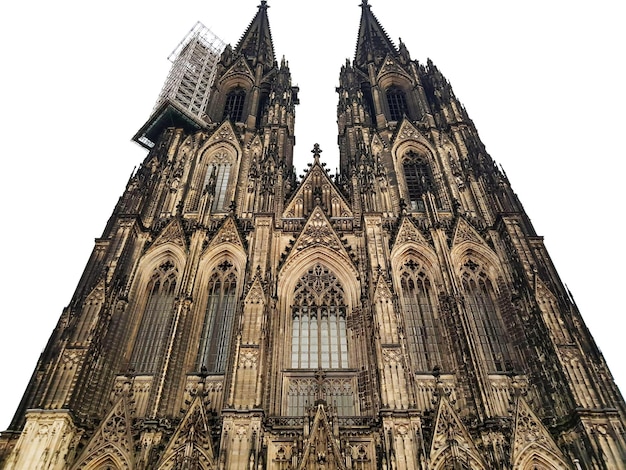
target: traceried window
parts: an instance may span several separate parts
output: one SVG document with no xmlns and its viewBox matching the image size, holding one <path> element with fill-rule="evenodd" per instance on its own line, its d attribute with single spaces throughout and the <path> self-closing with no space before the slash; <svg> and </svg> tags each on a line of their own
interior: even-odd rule
<svg viewBox="0 0 626 470">
<path fill-rule="evenodd" d="M 406 113 L 408 115 L 408 109 L 406 95 L 404 91 L 400 87 L 394 86 L 390 86 L 386 91 L 387 102 L 389 111 L 390 121 L 400 121 Z"/>
<path fill-rule="evenodd" d="M 433 190 L 433 181 L 431 169 L 427 158 L 412 151 L 409 151 L 404 160 L 403 166 L 411 210 L 420 211 L 425 211 L 423 196 L 425 193 Z"/>
<path fill-rule="evenodd" d="M 343 289 L 339 281 L 331 271 L 324 266 L 317 264 L 306 273 L 299 281 L 296 286 L 292 311 L 292 334 L 291 367 L 301 369 L 313 369 L 320 368 L 327 369 L 348 368 L 346 309 Z"/>
<path fill-rule="evenodd" d="M 229 119 L 235 122 L 240 122 L 242 121 L 244 105 L 246 94 L 244 88 L 236 88 L 227 93 L 223 119 Z"/>
<path fill-rule="evenodd" d="M 438 340 L 439 334 L 437 324 L 434 294 L 430 281 L 420 264 L 413 259 L 408 259 L 400 269 L 401 299 L 405 317 L 406 333 L 410 358 L 417 372 L 431 372 L 435 366 L 442 366 Z"/>
<path fill-rule="evenodd" d="M 208 165 L 205 181 L 205 187 L 208 187 L 212 191 L 214 191 L 214 196 L 211 208 L 213 212 L 218 212 L 226 209 L 225 205 L 229 179 L 230 175 L 231 165 L 230 161 L 224 160 L 224 161 L 212 163 Z"/>
<path fill-rule="evenodd" d="M 225 261 L 215 268 L 208 283 L 208 295 L 197 363 L 198 370 L 205 366 L 209 373 L 225 373 L 227 359 L 229 354 L 234 322 L 236 302 L 237 282 L 237 274 L 231 262 Z"/>
<path fill-rule="evenodd" d="M 147 286 L 147 300 L 131 358 L 130 367 L 137 372 L 150 374 L 156 372 L 163 355 L 167 341 L 172 319 L 178 273 L 174 265 L 169 261 L 164 263 L 156 270 Z"/>
<path fill-rule="evenodd" d="M 507 349 L 503 323 L 497 305 L 497 298 L 491 281 L 480 265 L 469 259 L 462 268 L 462 284 L 464 292 L 465 304 L 469 313 L 473 319 L 478 333 L 478 340 L 486 360 L 487 367 L 490 372 L 500 372 L 505 371 L 506 363 L 509 358 Z"/>
</svg>

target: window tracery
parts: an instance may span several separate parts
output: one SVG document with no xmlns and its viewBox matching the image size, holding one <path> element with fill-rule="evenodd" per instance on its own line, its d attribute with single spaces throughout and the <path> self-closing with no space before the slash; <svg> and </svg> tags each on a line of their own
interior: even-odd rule
<svg viewBox="0 0 626 470">
<path fill-rule="evenodd" d="M 348 368 L 346 317 L 346 310 L 343 288 L 334 274 L 327 268 L 318 263 L 306 273 L 298 282 L 295 289 L 294 302 L 292 308 L 292 336 L 291 367 L 301 369 L 320 368 Z"/>
<path fill-rule="evenodd" d="M 146 288 L 147 298 L 142 318 L 131 357 L 130 367 L 140 373 L 152 374 L 156 372 L 166 344 L 173 312 L 178 274 L 177 269 L 171 261 L 167 261 L 159 266 L 153 274 Z"/>
<path fill-rule="evenodd" d="M 427 158 L 411 150 L 406 155 L 403 162 L 403 166 L 408 196 L 410 203 L 411 210 L 418 211 L 424 211 L 425 209 L 423 196 L 428 192 L 433 192 L 433 178 L 431 169 Z"/>
<path fill-rule="evenodd" d="M 237 273 L 231 261 L 226 260 L 214 268 L 207 287 L 208 294 L 197 362 L 198 371 L 204 366 L 209 373 L 225 373 L 232 335 L 235 315 L 237 284 Z"/>
<path fill-rule="evenodd" d="M 386 95 L 389 112 L 390 121 L 400 121 L 406 113 L 408 116 L 408 108 L 406 94 L 400 87 L 393 85 L 386 90 Z"/>
<path fill-rule="evenodd" d="M 414 258 L 409 258 L 400 269 L 401 300 L 405 316 L 406 334 L 410 358 L 417 371 L 424 372 L 431 372 L 435 366 L 442 367 L 442 360 L 439 348 L 439 335 L 436 314 L 436 303 L 431 283 L 422 266 Z"/>
<path fill-rule="evenodd" d="M 478 335 L 478 340 L 484 355 L 488 370 L 492 372 L 502 372 L 506 370 L 506 363 L 509 359 L 504 332 L 504 327 L 497 304 L 497 296 L 491 281 L 482 266 L 469 258 L 461 268 L 461 280 L 464 293 L 465 304 L 468 312 L 473 319 Z"/>
<path fill-rule="evenodd" d="M 223 119 L 229 119 L 235 122 L 240 122 L 242 121 L 244 105 L 246 94 L 245 90 L 241 87 L 237 87 L 229 92 L 226 97 L 226 103 L 225 103 Z"/>
</svg>

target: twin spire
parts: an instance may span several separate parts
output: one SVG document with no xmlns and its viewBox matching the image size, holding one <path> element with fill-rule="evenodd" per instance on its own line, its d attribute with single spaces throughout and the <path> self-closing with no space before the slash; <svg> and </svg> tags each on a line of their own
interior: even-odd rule
<svg viewBox="0 0 626 470">
<path fill-rule="evenodd" d="M 267 12 L 269 7 L 266 0 L 261 0 L 256 14 L 236 46 L 235 52 L 243 54 L 253 65 L 260 64 L 267 68 L 271 68 L 276 61 Z M 383 57 L 388 54 L 398 55 L 398 50 L 372 12 L 368 0 L 362 0 L 361 7 L 362 11 L 355 55 L 355 62 L 358 67 L 363 67 L 369 62 L 378 57 Z"/>
</svg>

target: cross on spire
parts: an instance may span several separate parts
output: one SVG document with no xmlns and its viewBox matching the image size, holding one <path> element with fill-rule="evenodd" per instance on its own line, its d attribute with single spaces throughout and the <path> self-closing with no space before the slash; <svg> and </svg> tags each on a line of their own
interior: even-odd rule
<svg viewBox="0 0 626 470">
<path fill-rule="evenodd" d="M 314 159 L 315 163 L 319 163 L 320 153 L 321 155 L 322 151 L 320 148 L 318 143 L 315 143 L 314 146 L 313 150 L 310 152 L 314 154 Z"/>
</svg>

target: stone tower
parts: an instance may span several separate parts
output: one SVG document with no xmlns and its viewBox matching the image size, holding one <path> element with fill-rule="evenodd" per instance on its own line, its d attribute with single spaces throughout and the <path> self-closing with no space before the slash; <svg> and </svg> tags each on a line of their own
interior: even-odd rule
<svg viewBox="0 0 626 470">
<path fill-rule="evenodd" d="M 303 178 L 297 178 L 293 169 L 295 107 L 299 98 L 286 61 L 276 62 L 265 0 L 237 45 L 225 47 L 208 71 L 188 67 L 180 90 L 187 106 L 165 98 L 135 137 L 150 150 L 142 165 L 131 177 L 91 255 L 75 293 L 48 342 L 9 430 L 0 439 L 2 466 L 7 469 L 373 469 L 542 469 L 626 469 L 626 406 L 599 351 L 508 180 L 486 152 L 471 120 L 436 65 L 412 60 L 405 44 L 394 45 L 364 0 L 355 57 L 340 69 L 337 113 L 340 168 L 335 176 L 325 168 L 318 145 Z M 203 42 L 196 36 L 180 52 L 206 65 Z M 203 93 L 187 97 L 185 87 L 192 87 L 196 76 Z"/>
</svg>

